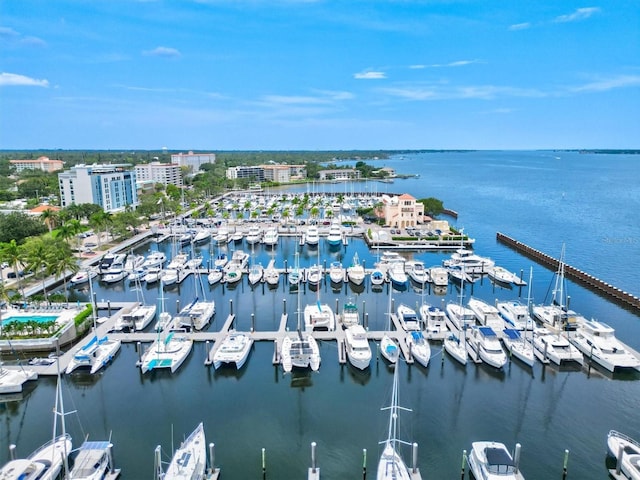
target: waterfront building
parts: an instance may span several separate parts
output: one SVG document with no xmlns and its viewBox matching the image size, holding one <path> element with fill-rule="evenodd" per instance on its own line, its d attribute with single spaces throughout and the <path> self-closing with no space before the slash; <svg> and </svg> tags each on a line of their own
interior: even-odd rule
<svg viewBox="0 0 640 480">
<path fill-rule="evenodd" d="M 136 187 L 136 174 L 134 170 L 128 169 L 129 164 L 95 164 L 89 165 L 79 164 L 66 171 L 58 174 L 61 203 L 63 208 L 73 204 L 93 203 L 101 206 L 104 211 L 113 213 L 123 211 L 127 205 L 135 207 L 138 203 Z"/>
<path fill-rule="evenodd" d="M 245 178 L 255 181 L 261 182 L 265 180 L 264 169 L 260 166 L 237 166 L 235 167 L 231 167 L 226 170 L 226 178 L 233 180 Z"/>
<path fill-rule="evenodd" d="M 35 160 L 10 160 L 10 164 L 15 168 L 17 173 L 19 173 L 25 170 L 39 170 L 49 173 L 63 169 L 64 163 L 62 160 L 52 160 L 45 156 L 42 156 Z"/>
<path fill-rule="evenodd" d="M 181 153 L 171 155 L 171 163 L 176 164 L 182 167 L 188 167 L 189 171 L 194 174 L 198 172 L 203 164 L 215 164 L 216 160 L 216 155 L 212 153 L 195 153 L 190 150 L 187 154 Z"/>
<path fill-rule="evenodd" d="M 167 185 L 171 184 L 180 187 L 183 185 L 180 165 L 175 163 L 168 163 L 152 162 L 147 164 L 139 164 L 135 166 L 136 181 L 140 184 L 149 183 Z"/>
<path fill-rule="evenodd" d="M 414 197 L 406 193 L 399 196 L 395 196 L 391 197 L 387 195 L 382 196 L 385 224 L 395 228 L 400 228 L 413 227 L 423 222 L 424 205 L 416 201 Z"/>
<path fill-rule="evenodd" d="M 226 177 L 233 180 L 238 179 L 245 178 L 259 182 L 266 181 L 281 183 L 288 183 L 296 179 L 304 179 L 306 176 L 306 166 L 300 165 L 272 164 L 274 165 L 243 166 L 229 167 L 226 172 Z"/>
<path fill-rule="evenodd" d="M 340 181 L 349 180 L 360 179 L 360 171 L 356 169 L 335 169 L 333 170 L 321 170 L 318 172 L 319 180 L 336 180 Z"/>
</svg>

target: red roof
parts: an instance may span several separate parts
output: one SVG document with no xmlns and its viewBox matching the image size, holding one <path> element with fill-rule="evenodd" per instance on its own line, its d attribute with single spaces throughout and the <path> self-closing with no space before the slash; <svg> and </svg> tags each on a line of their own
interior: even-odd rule
<svg viewBox="0 0 640 480">
<path fill-rule="evenodd" d="M 406 193 L 399 196 L 399 199 L 411 200 L 415 200 L 415 197 L 414 197 L 409 194 Z"/>
<path fill-rule="evenodd" d="M 60 210 L 60 208 L 56 206 L 48 205 L 40 205 L 30 210 L 30 213 L 42 213 L 47 210 L 51 210 L 56 212 Z"/>
</svg>

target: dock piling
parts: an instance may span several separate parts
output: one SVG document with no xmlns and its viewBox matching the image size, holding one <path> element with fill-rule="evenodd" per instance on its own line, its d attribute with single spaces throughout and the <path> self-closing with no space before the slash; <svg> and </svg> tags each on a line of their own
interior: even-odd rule
<svg viewBox="0 0 640 480">
<path fill-rule="evenodd" d="M 262 451 L 262 470 L 263 480 L 266 479 L 266 450 L 263 446 Z"/>
<path fill-rule="evenodd" d="M 311 446 L 311 467 L 314 474 L 316 471 L 316 451 L 317 443 L 312 441 Z"/>
<path fill-rule="evenodd" d="M 177 299 L 176 302 L 176 313 L 179 313 L 180 311 L 180 299 Z"/>
<path fill-rule="evenodd" d="M 229 300 L 230 304 L 230 314 L 233 315 L 233 299 L 231 299 Z"/>
<path fill-rule="evenodd" d="M 563 474 L 562 479 L 565 480 L 566 480 L 567 476 L 567 471 L 569 454 L 569 450 L 565 448 L 565 452 L 563 466 Z"/>
<path fill-rule="evenodd" d="M 16 448 L 16 444 L 10 444 L 9 446 L 9 450 L 10 460 L 12 461 L 16 459 L 16 455 L 15 453 L 17 446 Z"/>
<path fill-rule="evenodd" d="M 461 477 L 460 475 L 461 480 L 464 480 L 465 472 L 465 468 L 467 460 L 467 449 L 463 450 L 461 465 Z"/>
<path fill-rule="evenodd" d="M 138 365 L 142 365 L 141 357 L 142 355 L 142 351 L 141 342 L 139 341 L 137 342 L 136 343 L 136 348 L 138 355 Z"/>
<path fill-rule="evenodd" d="M 366 467 L 367 461 L 367 450 L 365 447 L 363 450 L 363 480 L 366 480 L 366 476 L 367 466 Z"/>
<path fill-rule="evenodd" d="M 251 315 L 251 332 L 254 332 L 255 330 L 255 315 L 253 312 Z"/>
<path fill-rule="evenodd" d="M 215 444 L 213 443 L 209 443 L 209 456 L 210 468 L 210 472 L 213 472 L 215 468 Z"/>
<path fill-rule="evenodd" d="M 285 304 L 287 303 L 286 298 L 283 298 L 283 314 L 286 314 L 287 305 Z"/>
<path fill-rule="evenodd" d="M 417 472 L 418 449 L 418 444 L 414 442 L 412 445 L 412 470 L 414 474 Z"/>
<path fill-rule="evenodd" d="M 516 443 L 514 453 L 514 465 L 516 473 L 519 471 L 519 464 L 521 452 L 521 445 L 520 443 Z"/>
<path fill-rule="evenodd" d="M 363 300 L 363 323 L 364 323 L 366 311 L 366 300 Z"/>
</svg>

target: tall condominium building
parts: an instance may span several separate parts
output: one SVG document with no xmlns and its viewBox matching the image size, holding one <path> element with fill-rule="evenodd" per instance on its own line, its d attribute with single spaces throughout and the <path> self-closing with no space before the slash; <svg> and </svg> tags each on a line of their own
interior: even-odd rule
<svg viewBox="0 0 640 480">
<path fill-rule="evenodd" d="M 95 164 L 89 165 L 79 164 L 64 172 L 58 174 L 61 202 L 61 206 L 65 207 L 74 204 L 92 203 L 101 206 L 105 212 L 116 212 L 123 211 L 127 205 L 134 207 L 138 204 L 136 185 L 136 173 L 132 170 L 128 170 L 129 164 Z"/>
<path fill-rule="evenodd" d="M 187 154 L 181 153 L 171 155 L 171 163 L 177 164 L 181 166 L 189 167 L 190 173 L 196 173 L 201 169 L 201 165 L 206 164 L 215 164 L 216 159 L 216 155 L 212 153 L 194 153 L 190 150 Z"/>
<path fill-rule="evenodd" d="M 60 160 L 52 160 L 45 156 L 42 156 L 35 160 L 10 160 L 10 164 L 15 167 L 15 168 L 18 173 L 24 170 L 40 170 L 44 172 L 52 172 L 63 169 L 64 162 Z"/>
<path fill-rule="evenodd" d="M 174 164 L 156 162 L 152 162 L 147 164 L 139 164 L 135 166 L 136 181 L 139 183 L 159 183 L 165 185 L 171 184 L 177 186 L 181 186 L 183 185 L 180 165 Z"/>
</svg>

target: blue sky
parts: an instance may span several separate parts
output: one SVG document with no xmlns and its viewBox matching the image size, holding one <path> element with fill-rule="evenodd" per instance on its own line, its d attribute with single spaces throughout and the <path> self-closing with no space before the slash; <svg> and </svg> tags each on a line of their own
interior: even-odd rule
<svg viewBox="0 0 640 480">
<path fill-rule="evenodd" d="M 620 0 L 599 3 L 549 0 L 522 1 L 502 0 L 198 0 L 165 1 L 83 0 L 0 0 L 0 149 L 73 148 L 83 149 L 268 150 L 291 149 L 424 149 L 640 148 L 640 3 L 636 0 Z"/>
</svg>

